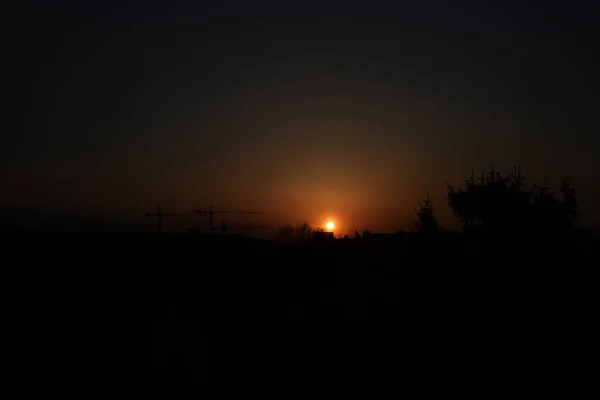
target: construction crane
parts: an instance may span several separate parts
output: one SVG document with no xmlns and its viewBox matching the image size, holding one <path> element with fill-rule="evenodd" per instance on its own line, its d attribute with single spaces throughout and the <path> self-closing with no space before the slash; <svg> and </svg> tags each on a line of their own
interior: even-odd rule
<svg viewBox="0 0 600 400">
<path fill-rule="evenodd" d="M 147 217 L 156 217 L 157 219 L 157 232 L 160 233 L 162 232 L 162 218 L 166 216 L 175 216 L 192 215 L 194 214 L 189 213 L 163 213 L 160 205 L 157 206 L 157 211 L 154 213 L 148 213 L 150 212 L 145 213 L 146 218 Z"/>
<path fill-rule="evenodd" d="M 215 231 L 214 224 L 214 215 L 217 214 L 247 214 L 245 215 L 254 214 L 252 215 L 264 214 L 263 212 L 249 211 L 242 211 L 220 210 L 215 210 L 213 206 L 209 205 L 207 210 L 195 210 L 193 214 L 199 215 L 208 214 L 208 219 L 209 233 L 213 233 Z"/>
</svg>

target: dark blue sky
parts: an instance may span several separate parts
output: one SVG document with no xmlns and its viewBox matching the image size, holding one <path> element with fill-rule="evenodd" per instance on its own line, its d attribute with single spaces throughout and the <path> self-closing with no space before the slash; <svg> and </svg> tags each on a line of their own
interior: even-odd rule
<svg viewBox="0 0 600 400">
<path fill-rule="evenodd" d="M 598 105 L 598 15 L 591 2 L 419 2 L 270 2 L 182 2 L 32 2 L 5 41 L 3 84 L 10 99 L 2 142 L 3 206 L 18 223 L 39 227 L 97 225 L 122 229 L 153 227 L 140 216 L 160 203 L 170 211 L 187 211 L 211 203 L 224 207 L 261 209 L 290 220 L 306 219 L 317 226 L 330 217 L 344 230 L 365 229 L 389 230 L 408 226 L 414 204 L 431 191 L 443 224 L 455 225 L 444 200 L 446 181 L 460 183 L 472 169 L 482 170 L 492 163 L 503 172 L 520 162 L 531 184 L 546 174 L 554 185 L 566 171 L 573 176 L 580 194 L 582 224 L 600 226 L 597 154 L 600 150 Z"/>
</svg>

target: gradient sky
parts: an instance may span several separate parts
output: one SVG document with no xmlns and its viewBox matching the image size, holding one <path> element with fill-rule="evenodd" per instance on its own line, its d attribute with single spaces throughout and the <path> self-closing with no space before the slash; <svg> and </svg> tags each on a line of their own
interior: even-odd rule
<svg viewBox="0 0 600 400">
<path fill-rule="evenodd" d="M 39 229 L 154 229 L 154 224 L 142 216 L 160 203 L 165 211 L 186 212 L 212 204 L 224 208 L 261 210 L 269 214 L 251 222 L 277 224 L 304 220 L 320 226 L 329 218 L 337 222 L 339 234 L 366 229 L 390 231 L 411 226 L 415 204 L 430 191 L 442 225 L 458 226 L 445 203 L 445 181 L 460 184 L 474 167 L 477 173 L 492 164 L 503 173 L 519 162 L 530 185 L 547 174 L 555 186 L 565 172 L 572 175 L 580 196 L 581 224 L 600 228 L 599 156 L 600 152 L 598 17 L 592 1 L 552 2 L 470 1 L 370 2 L 271 2 L 251 1 L 205 2 L 31 1 L 25 18 L 4 41 L 3 84 L 10 99 L 3 125 L 1 166 L 4 184 L 0 204 L 14 223 Z M 193 219 L 164 220 L 167 231 L 206 225 Z"/>
</svg>

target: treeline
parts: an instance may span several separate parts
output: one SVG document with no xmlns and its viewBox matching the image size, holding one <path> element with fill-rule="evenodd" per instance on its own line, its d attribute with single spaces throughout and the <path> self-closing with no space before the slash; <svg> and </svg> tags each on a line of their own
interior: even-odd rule
<svg viewBox="0 0 600 400">
<path fill-rule="evenodd" d="M 507 175 L 503 175 L 491 166 L 488 173 L 476 178 L 474 172 L 466 179 L 462 188 L 447 183 L 447 202 L 455 216 L 461 220 L 464 233 L 468 235 L 505 235 L 529 237 L 533 235 L 540 236 L 567 236 L 576 232 L 573 222 L 579 212 L 576 190 L 573 186 L 571 178 L 565 175 L 561 183 L 560 194 L 555 193 L 547 183 L 547 176 L 537 184 L 527 187 L 520 166 L 515 166 L 513 171 Z M 416 231 L 425 234 L 435 233 L 438 229 L 432 201 L 428 194 L 416 210 Z"/>
</svg>

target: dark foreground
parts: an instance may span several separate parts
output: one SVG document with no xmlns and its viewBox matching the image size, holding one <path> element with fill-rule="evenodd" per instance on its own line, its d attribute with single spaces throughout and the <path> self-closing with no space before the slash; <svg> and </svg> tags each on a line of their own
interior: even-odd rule
<svg viewBox="0 0 600 400">
<path fill-rule="evenodd" d="M 92 335 L 95 339 L 80 344 L 113 354 L 112 364 L 127 364 L 130 357 L 151 367 L 156 379 L 169 375 L 188 383 L 211 383 L 223 380 L 316 380 L 340 375 L 347 379 L 374 377 L 385 380 L 411 376 L 422 377 L 432 370 L 455 371 L 462 368 L 473 376 L 508 363 L 515 378 L 530 373 L 534 363 L 556 371 L 568 364 L 576 368 L 572 358 L 586 353 L 595 324 L 597 245 L 595 240 L 528 242 L 490 242 L 449 238 L 441 240 L 409 239 L 395 242 L 339 241 L 294 247 L 236 237 L 140 234 L 23 234 L 3 237 L 4 248 L 15 255 L 13 269 L 19 272 L 13 281 L 21 288 L 21 299 L 37 311 L 29 317 L 50 321 L 59 338 Z"/>
</svg>

